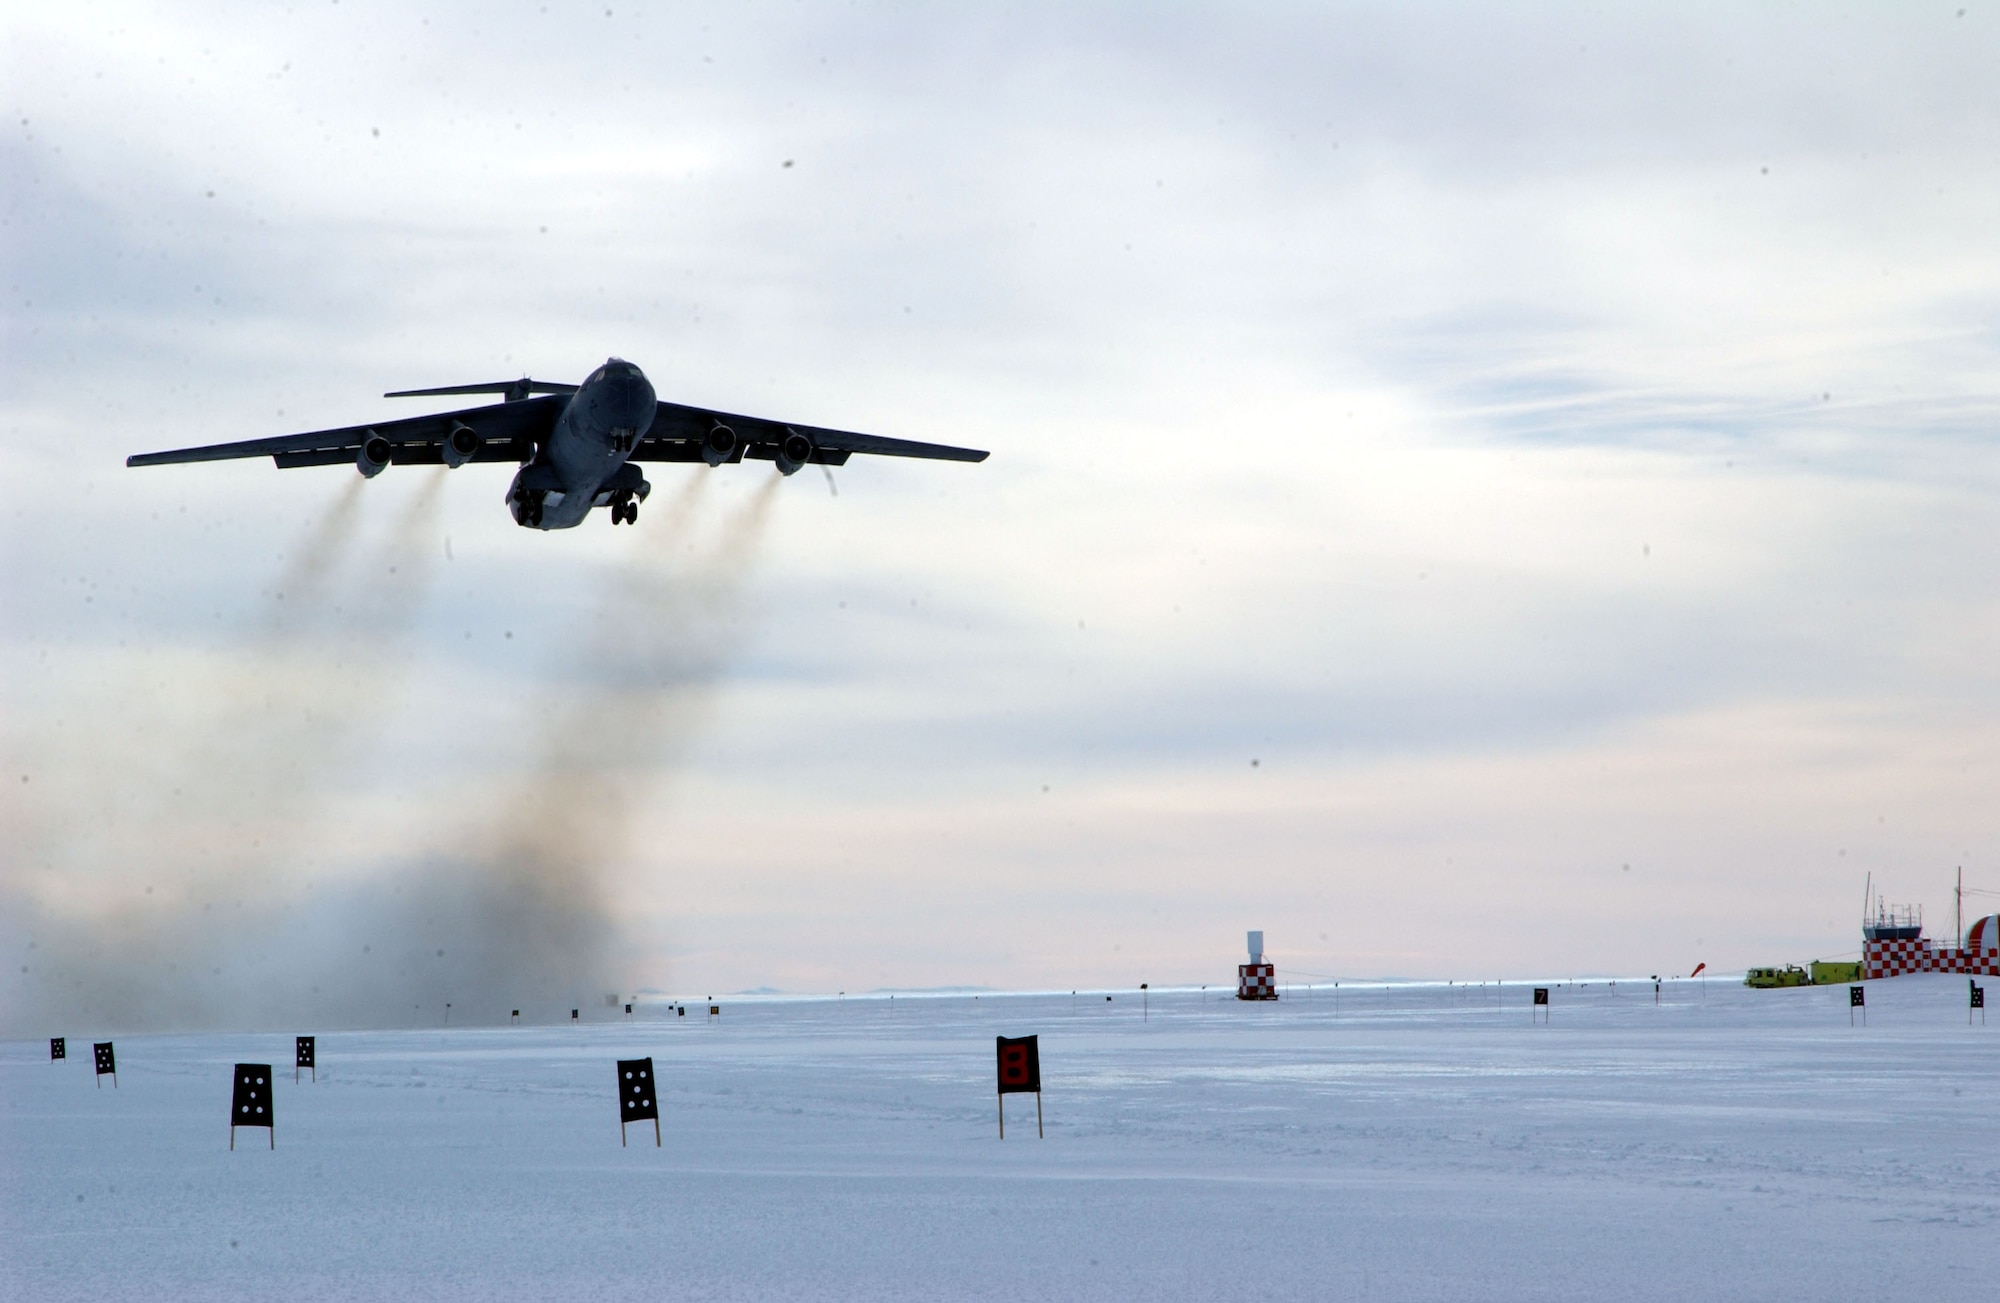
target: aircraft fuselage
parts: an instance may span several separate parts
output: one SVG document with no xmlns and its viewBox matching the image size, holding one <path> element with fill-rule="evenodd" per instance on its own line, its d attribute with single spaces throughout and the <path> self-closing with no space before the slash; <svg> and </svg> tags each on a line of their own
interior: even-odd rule
<svg viewBox="0 0 2000 1303">
<path fill-rule="evenodd" d="M 386 398 L 503 395 L 502 401 L 419 416 L 134 454 L 125 463 L 137 467 L 269 457 L 279 469 L 348 465 L 370 480 L 395 465 L 460 467 L 470 463 L 519 466 L 505 498 L 514 519 L 521 527 L 548 530 L 573 528 L 596 507 L 607 507 L 613 524 L 633 524 L 651 487 L 639 471 L 645 462 L 704 463 L 713 469 L 751 459 L 771 462 L 781 475 L 791 476 L 808 464 L 841 467 L 854 455 L 983 462 L 985 450 L 885 437 L 659 400 L 640 367 L 613 356 L 578 385 L 529 378 L 390 391 Z"/>
<path fill-rule="evenodd" d="M 595 506 L 611 506 L 614 519 L 636 519 L 636 504 L 648 495 L 651 487 L 628 458 L 653 423 L 656 410 L 656 392 L 638 366 L 613 357 L 591 374 L 570 398 L 546 440 L 537 446 L 533 457 L 515 476 L 506 499 L 518 525 L 546 530 L 570 528 L 582 523 Z"/>
</svg>

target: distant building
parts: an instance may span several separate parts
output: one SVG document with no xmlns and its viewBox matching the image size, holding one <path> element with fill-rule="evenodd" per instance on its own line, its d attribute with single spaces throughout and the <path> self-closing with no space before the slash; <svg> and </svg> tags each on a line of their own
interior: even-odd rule
<svg viewBox="0 0 2000 1303">
<path fill-rule="evenodd" d="M 1256 930 L 1246 933 L 1250 962 L 1239 966 L 1239 985 L 1237 995 L 1240 1000 L 1277 1000 L 1279 996 L 1275 980 L 1275 965 L 1264 961 L 1262 930 Z"/>
<path fill-rule="evenodd" d="M 1989 915 L 1974 922 L 1968 930 L 1962 947 L 1937 947 L 1923 933 L 1920 911 L 1878 904 L 1874 918 L 1864 925 L 1863 971 L 1867 980 L 1921 972 L 1934 972 L 2000 976 L 2000 915 Z"/>
</svg>

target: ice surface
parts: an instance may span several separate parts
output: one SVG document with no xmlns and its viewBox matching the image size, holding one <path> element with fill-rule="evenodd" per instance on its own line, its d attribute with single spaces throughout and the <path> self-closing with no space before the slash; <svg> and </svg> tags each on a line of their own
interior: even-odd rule
<svg viewBox="0 0 2000 1303">
<path fill-rule="evenodd" d="M 0 1293 L 10 1299 L 348 1298 L 833 1299 L 1633 1299 L 1989 1297 L 2000 1260 L 2000 1027 L 1967 1027 L 1965 979 L 1916 976 L 1869 984 L 1868 1026 L 1850 1028 L 1846 988 L 1752 992 L 1726 981 L 1671 983 L 1657 1008 L 1650 983 L 1555 987 L 1549 1026 L 1531 1025 L 1527 989 L 1342 986 L 1259 1006 L 1195 992 L 1154 992 L 1149 1023 L 1133 995 L 726 1001 L 719 1020 L 643 1006 L 631 1024 L 347 1033 L 297 1026 L 250 1034 L 118 1037 L 120 1085 L 94 1089 L 88 1059 L 48 1063 L 46 1040 L 0 1046 Z M 319 1032 L 319 1084 L 278 1076 L 276 1143 L 226 1146 L 231 1063 L 288 1061 L 296 1032 Z M 995 1140 L 994 1035 L 1040 1033 L 1048 1139 L 1035 1139 L 1032 1098 L 1010 1096 L 1008 1139 Z M 658 1064 L 666 1148 L 642 1125 L 620 1149 L 614 1060 L 644 1055 Z M 98 1028 L 49 1027 L 84 1044 Z"/>
</svg>

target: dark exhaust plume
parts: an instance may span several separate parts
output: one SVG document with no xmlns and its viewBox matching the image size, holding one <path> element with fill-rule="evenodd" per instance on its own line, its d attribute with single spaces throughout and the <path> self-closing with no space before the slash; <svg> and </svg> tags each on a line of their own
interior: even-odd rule
<svg viewBox="0 0 2000 1303">
<path fill-rule="evenodd" d="M 528 705 L 540 729 L 534 761 L 482 823 L 463 832 L 467 854 L 418 864 L 394 888 L 396 908 L 368 912 L 369 955 L 382 982 L 404 991 L 414 1019 L 437 1017 L 449 999 L 455 1020 L 501 1022 L 514 1007 L 533 1019 L 560 1019 L 573 1007 L 602 1009 L 602 997 L 665 975 L 639 971 L 636 950 L 620 932 L 614 895 L 636 800 L 671 771 L 705 720 L 718 682 L 743 634 L 742 592 L 775 500 L 775 476 L 711 531 L 701 530 L 709 475 L 699 470 L 665 507 L 662 534 L 606 576 L 590 624 L 562 651 L 570 674 Z"/>
<path fill-rule="evenodd" d="M 26 1033 L 51 1020 L 111 1029 L 392 1025 L 441 1021 L 499 1021 L 512 1008 L 550 1019 L 661 974 L 641 972 L 617 925 L 614 895 L 634 801 L 683 755 L 743 634 L 742 591 L 773 505 L 777 476 L 721 520 L 708 521 L 708 475 L 697 470 L 630 540 L 635 549 L 605 575 L 591 618 L 566 641 L 547 683 L 523 701 L 530 762 L 513 777 L 480 777 L 481 800 L 429 802 L 430 842 L 451 852 L 395 857 L 364 877 L 325 862 L 315 842 L 336 773 L 367 746 L 382 711 L 394 704 L 389 648 L 422 606 L 443 472 L 421 488 L 375 546 L 358 541 L 359 492 L 351 485 L 300 543 L 278 585 L 286 609 L 188 697 L 179 726 L 133 750 L 115 784 L 128 798 L 117 837 L 83 835 L 85 809 L 47 810 L 46 860 L 85 879 L 118 855 L 148 857 L 143 896 L 127 872 L 87 901 L 8 882 L 6 951 L 24 958 L 0 983 L 8 1029 Z M 86 792 L 92 784 L 79 773 L 66 786 Z"/>
<path fill-rule="evenodd" d="M 269 935 L 274 918 L 312 871 L 315 826 L 330 795 L 330 778 L 392 703 L 397 689 L 395 647 L 423 603 L 430 549 L 411 541 L 437 532 L 441 482 L 429 477 L 374 544 L 362 540 L 364 481 L 355 475 L 304 531 L 236 646 L 202 654 L 182 647 L 158 652 L 105 687 L 90 714 L 22 744 L 44 775 L 21 814 L 17 857 L 0 877 L 6 920 L 0 944 L 23 953 L 0 989 L 0 1020 L 11 1026 L 25 1010 L 61 1013 L 115 1027 L 227 1025 L 248 1008 L 242 987 L 246 937 Z"/>
</svg>

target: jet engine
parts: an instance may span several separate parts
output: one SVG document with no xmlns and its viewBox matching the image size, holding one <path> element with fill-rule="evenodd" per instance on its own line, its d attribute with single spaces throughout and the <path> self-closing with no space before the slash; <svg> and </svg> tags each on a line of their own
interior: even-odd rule
<svg viewBox="0 0 2000 1303">
<path fill-rule="evenodd" d="M 792 475 L 811 459 L 815 448 L 809 438 L 789 429 L 786 436 L 779 444 L 775 459 L 777 469 L 786 476 Z"/>
<path fill-rule="evenodd" d="M 712 467 L 720 466 L 731 459 L 738 447 L 737 436 L 731 428 L 717 422 L 703 439 L 701 450 L 702 459 Z"/>
<path fill-rule="evenodd" d="M 372 478 L 382 472 L 390 463 L 392 455 L 392 446 L 386 438 L 371 432 L 362 444 L 356 460 L 357 469 L 363 477 Z"/>
<path fill-rule="evenodd" d="M 454 469 L 472 459 L 483 445 L 485 439 L 469 426 L 460 423 L 455 425 L 440 447 L 444 464 Z"/>
</svg>

